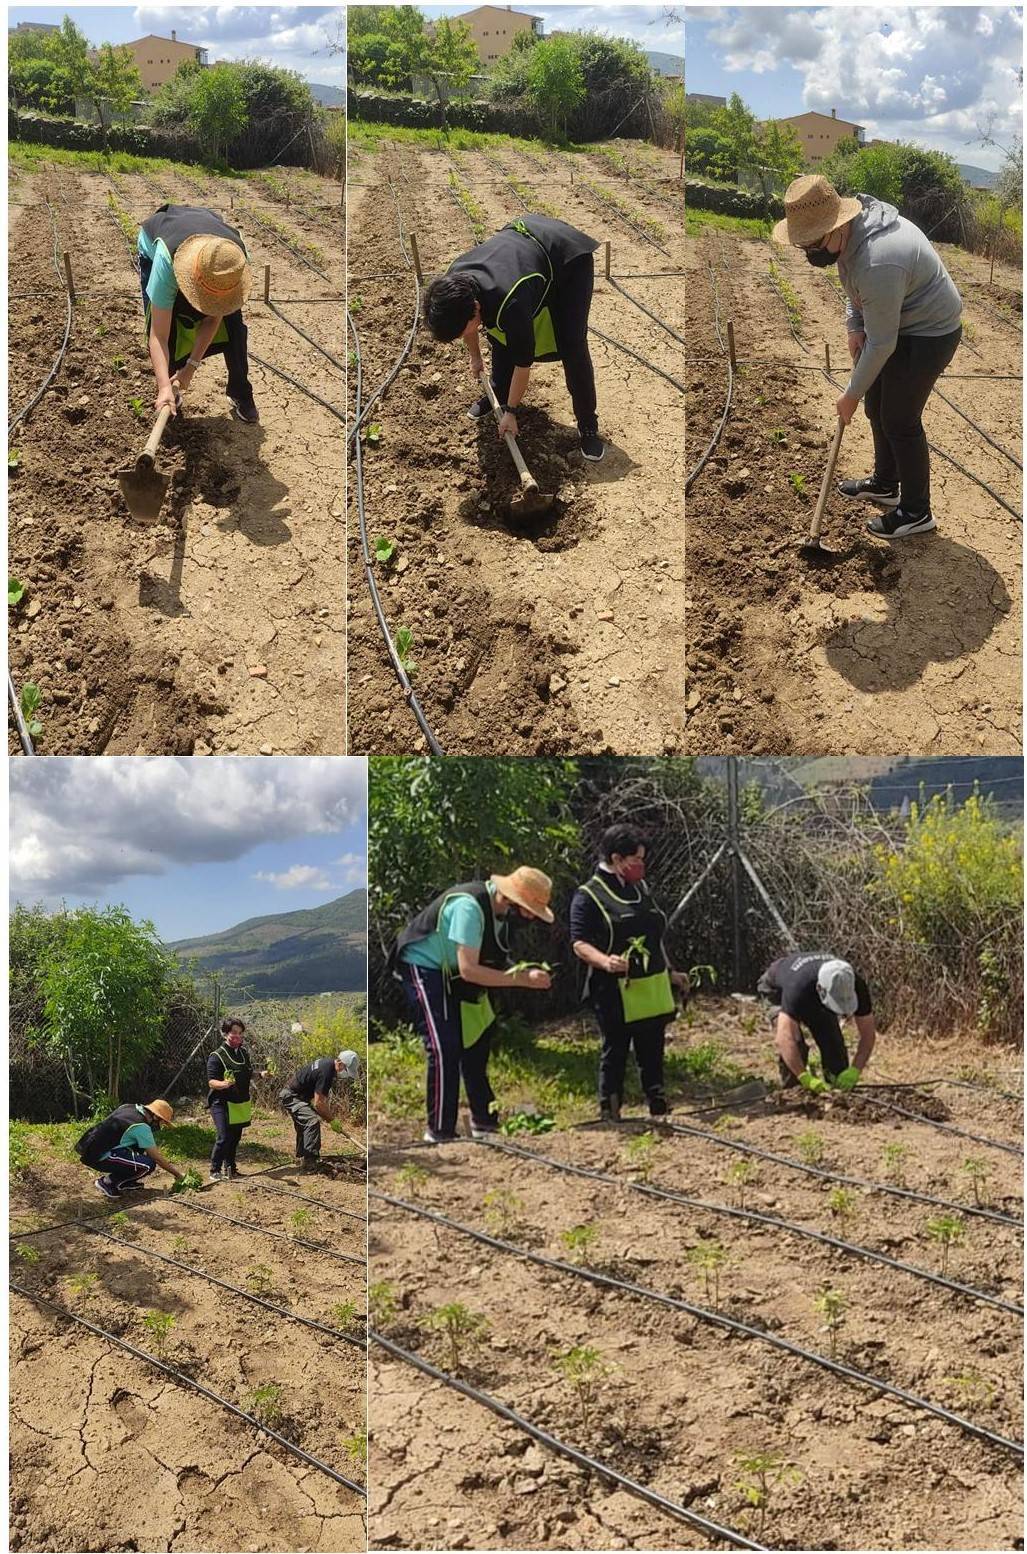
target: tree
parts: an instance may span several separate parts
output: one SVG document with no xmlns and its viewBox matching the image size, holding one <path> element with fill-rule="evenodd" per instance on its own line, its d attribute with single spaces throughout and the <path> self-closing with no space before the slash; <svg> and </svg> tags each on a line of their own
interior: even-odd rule
<svg viewBox="0 0 1027 1554">
<path fill-rule="evenodd" d="M 530 53 L 527 73 L 528 97 L 546 132 L 551 138 L 566 137 L 568 118 L 584 99 L 586 94 L 585 80 L 577 48 L 570 37 L 559 36 L 540 42 Z"/>
<path fill-rule="evenodd" d="M 95 58 L 90 64 L 84 87 L 84 94 L 93 107 L 105 135 L 112 117 L 130 112 L 132 104 L 143 92 L 142 81 L 130 50 L 125 46 L 115 47 L 106 42 L 100 48 Z"/>
<path fill-rule="evenodd" d="M 34 108 L 53 114 L 70 117 L 74 115 L 75 102 L 68 94 L 65 77 L 59 66 L 49 58 L 30 56 L 11 61 L 9 67 L 9 95 L 13 105 Z"/>
<path fill-rule="evenodd" d="M 779 187 L 787 185 L 801 172 L 804 161 L 803 150 L 794 129 L 775 120 L 771 120 L 757 127 L 754 146 L 754 170 L 765 200 Z"/>
<path fill-rule="evenodd" d="M 250 120 L 243 87 L 237 72 L 225 65 L 218 65 L 198 75 L 192 87 L 190 102 L 190 125 L 203 147 L 215 162 L 223 159 L 230 143 L 245 132 Z"/>
<path fill-rule="evenodd" d="M 448 98 L 461 90 L 480 67 L 477 51 L 468 27 L 463 22 L 442 18 L 435 25 L 432 34 L 424 33 L 414 41 L 411 64 L 412 70 L 427 77 L 436 95 L 444 127 L 446 124 L 446 105 Z"/>
<path fill-rule="evenodd" d="M 90 66 L 88 41 L 69 16 L 65 15 L 59 30 L 47 36 L 47 55 L 63 74 L 67 93 L 70 98 L 89 97 Z"/>
</svg>

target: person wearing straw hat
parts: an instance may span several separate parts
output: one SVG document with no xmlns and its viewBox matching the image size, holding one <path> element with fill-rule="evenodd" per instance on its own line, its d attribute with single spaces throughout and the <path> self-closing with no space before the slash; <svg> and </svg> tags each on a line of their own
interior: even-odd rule
<svg viewBox="0 0 1027 1554">
<path fill-rule="evenodd" d="M 91 1169 L 106 1168 L 93 1184 L 107 1199 L 116 1199 L 140 1189 L 142 1180 L 159 1166 L 178 1182 L 186 1174 L 156 1148 L 156 1134 L 173 1120 L 173 1109 L 167 1101 L 159 1099 L 147 1104 L 127 1103 L 118 1107 L 104 1119 L 87 1130 L 74 1146 L 83 1164 Z"/>
<path fill-rule="evenodd" d="M 862 398 L 874 440 L 874 470 L 870 477 L 840 479 L 837 490 L 849 500 L 868 500 L 883 510 L 865 525 L 872 535 L 892 541 L 936 529 L 931 507 L 929 450 L 921 416 L 935 383 L 955 355 L 962 335 L 960 294 L 927 236 L 888 203 L 866 193 L 843 199 L 821 175 L 805 175 L 792 182 L 784 196 L 785 218 L 774 227 L 773 239 L 800 247 L 811 265 L 822 268 L 835 263 L 846 295 L 846 322 L 852 369 L 846 389 L 835 405 L 838 417 L 847 425 Z"/>
<path fill-rule="evenodd" d="M 756 990 L 766 1004 L 775 1039 L 782 1089 L 798 1085 L 815 1094 L 831 1088 L 850 1091 L 858 1082 L 876 1045 L 876 1027 L 869 986 L 848 961 L 826 954 L 795 953 L 776 959 L 760 977 Z M 839 1019 L 854 1016 L 858 1038 L 857 1050 L 851 1065 Z M 809 1050 L 803 1028 L 811 1034 L 820 1052 L 823 1078 L 808 1068 Z"/>
<path fill-rule="evenodd" d="M 570 930 L 573 952 L 582 964 L 581 996 L 591 1004 L 600 1028 L 599 1101 L 601 1121 L 620 1122 L 628 1051 L 633 1048 L 650 1114 L 654 1119 L 670 1112 L 664 1089 L 665 1032 L 676 1011 L 674 988 L 688 994 L 688 975 L 671 969 L 663 940 L 668 920 L 645 884 L 647 842 L 643 832 L 630 824 L 617 824 L 607 829 L 601 838 L 596 871 L 573 895 L 570 910 Z"/>
<path fill-rule="evenodd" d="M 251 289 L 251 271 L 242 234 L 207 208 L 165 204 L 143 223 L 138 238 L 140 276 L 150 358 L 157 383 L 156 410 L 168 406 L 175 415 L 180 393 L 187 390 L 198 367 L 211 356 L 224 355 L 228 370 L 227 393 L 234 417 L 252 424 L 260 420 L 249 379 L 246 326 L 241 311 Z"/>
<path fill-rule="evenodd" d="M 495 1017 L 489 994 L 492 989 L 513 987 L 543 992 L 551 986 L 550 974 L 540 967 L 513 972 L 509 938 L 515 925 L 539 920 L 551 926 L 555 919 L 550 908 L 552 882 L 541 870 L 521 865 L 508 874 L 493 874 L 487 879 L 458 884 L 436 896 L 397 936 L 387 966 L 403 983 L 415 1027 L 421 1037 L 427 1058 L 425 1143 L 451 1142 L 456 1136 L 461 1075 L 470 1111 L 472 1138 L 483 1138 L 498 1131 L 495 1097 L 488 1078 L 492 1028 Z"/>
<path fill-rule="evenodd" d="M 302 1170 L 315 1172 L 321 1169 L 321 1122 L 332 1122 L 331 1096 L 337 1083 L 354 1083 L 359 1075 L 359 1057 L 353 1052 L 345 1049 L 336 1057 L 320 1057 L 302 1066 L 279 1095 L 280 1106 L 292 1117 L 295 1133 L 295 1153 Z"/>
<path fill-rule="evenodd" d="M 244 1045 L 246 1026 L 239 1017 L 230 1017 L 221 1022 L 222 1043 L 207 1059 L 208 1105 L 216 1135 L 210 1162 L 209 1180 L 213 1183 L 236 1178 L 240 1175 L 236 1161 L 237 1150 L 244 1130 L 252 1120 L 251 1087 L 255 1071 L 250 1053 Z M 259 1073 L 260 1078 L 271 1077 L 268 1069 Z"/>
</svg>

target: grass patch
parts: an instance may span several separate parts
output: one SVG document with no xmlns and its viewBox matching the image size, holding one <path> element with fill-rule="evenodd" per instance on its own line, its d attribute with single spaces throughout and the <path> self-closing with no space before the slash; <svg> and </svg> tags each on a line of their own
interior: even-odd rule
<svg viewBox="0 0 1027 1554">
<path fill-rule="evenodd" d="M 772 284 L 785 305 L 790 326 L 797 335 L 802 334 L 802 319 L 800 299 L 785 274 L 772 258 L 769 262 L 769 271 Z"/>
<path fill-rule="evenodd" d="M 695 237 L 705 230 L 715 230 L 727 232 L 736 236 L 758 240 L 763 240 L 769 237 L 773 223 L 768 219 L 739 217 L 710 211 L 692 209 L 686 206 L 686 234 Z"/>
<path fill-rule="evenodd" d="M 150 158 L 122 152 L 80 151 L 8 140 L 8 160 L 10 166 L 29 171 L 35 171 L 49 164 L 66 166 L 85 172 L 105 174 L 115 173 L 135 173 L 145 176 L 172 174 L 194 181 L 201 172 L 211 176 L 238 178 L 244 176 L 227 168 L 183 164 L 163 158 Z"/>
<path fill-rule="evenodd" d="M 383 145 L 395 144 L 416 146 L 438 151 L 481 151 L 491 148 L 514 148 L 531 157 L 545 157 L 553 147 L 543 141 L 520 138 L 498 133 L 472 131 L 460 128 L 452 128 L 446 131 L 436 128 L 419 128 L 371 123 L 349 119 L 347 126 L 347 140 L 352 147 L 376 150 Z"/>
</svg>

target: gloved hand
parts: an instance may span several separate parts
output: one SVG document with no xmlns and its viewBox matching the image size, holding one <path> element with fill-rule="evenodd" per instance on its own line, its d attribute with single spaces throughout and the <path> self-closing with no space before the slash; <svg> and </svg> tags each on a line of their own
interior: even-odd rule
<svg viewBox="0 0 1027 1554">
<path fill-rule="evenodd" d="M 861 1076 L 858 1068 L 849 1066 L 836 1076 L 834 1082 L 835 1088 L 844 1091 L 851 1091 L 857 1084 Z"/>
<path fill-rule="evenodd" d="M 829 1088 L 825 1080 L 806 1069 L 798 1078 L 799 1084 L 810 1093 L 815 1095 L 825 1093 Z"/>
</svg>

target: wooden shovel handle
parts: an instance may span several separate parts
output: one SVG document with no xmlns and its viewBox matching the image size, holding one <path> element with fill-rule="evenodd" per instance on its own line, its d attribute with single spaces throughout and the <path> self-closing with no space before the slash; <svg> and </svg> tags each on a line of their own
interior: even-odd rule
<svg viewBox="0 0 1027 1554">
<path fill-rule="evenodd" d="M 531 475 L 521 454 L 515 438 L 511 433 L 505 433 L 505 440 L 520 478 L 522 486 L 529 486 L 535 489 L 536 483 Z M 493 412 L 498 423 L 502 416 L 502 411 L 490 381 L 486 374 L 482 374 L 480 380 L 489 399 Z"/>
<path fill-rule="evenodd" d="M 170 406 L 165 406 L 159 413 L 146 443 L 139 457 L 138 462 L 144 462 L 152 465 L 155 461 L 155 456 L 172 412 Z"/>
<path fill-rule="evenodd" d="M 825 507 L 838 456 L 845 424 L 839 416 L 810 529 L 809 539 L 812 544 L 819 542 Z"/>
</svg>

